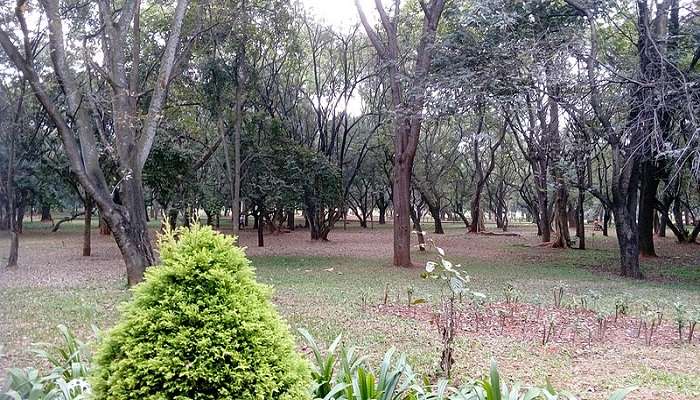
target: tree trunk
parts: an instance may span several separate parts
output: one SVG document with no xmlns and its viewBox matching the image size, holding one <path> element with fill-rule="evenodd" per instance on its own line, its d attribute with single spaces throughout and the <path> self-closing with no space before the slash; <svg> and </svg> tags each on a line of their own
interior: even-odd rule
<svg viewBox="0 0 700 400">
<path fill-rule="evenodd" d="M 481 193 L 482 189 L 477 185 L 470 207 L 470 211 L 472 220 L 469 228 L 469 232 L 476 233 L 480 232 L 484 230 L 483 220 L 481 207 Z"/>
<path fill-rule="evenodd" d="M 443 228 L 441 216 L 440 209 L 439 207 L 428 207 L 430 213 L 434 221 L 435 226 L 434 229 L 434 233 L 437 234 L 444 234 L 444 230 Z"/>
<path fill-rule="evenodd" d="M 395 266 L 408 267 L 412 266 L 410 250 L 411 249 L 410 240 L 411 231 L 410 226 L 410 203 L 411 177 L 413 158 L 404 156 L 397 156 L 394 164 L 393 177 L 393 194 L 394 214 L 393 237 L 394 241 L 393 248 L 393 263 Z"/>
<path fill-rule="evenodd" d="M 584 211 L 585 191 L 579 186 L 578 193 L 578 197 L 576 211 L 576 227 L 577 235 L 579 242 L 579 249 L 583 250 L 586 248 L 585 229 L 585 215 Z"/>
<path fill-rule="evenodd" d="M 386 212 L 388 205 L 386 202 L 381 202 L 383 203 L 378 204 L 378 209 L 379 213 L 378 222 L 381 226 L 382 225 L 386 224 Z"/>
<path fill-rule="evenodd" d="M 109 230 L 109 226 L 105 220 L 103 215 L 101 211 L 100 210 L 99 215 L 100 218 L 98 222 L 100 230 L 100 235 L 108 236 L 112 234 L 112 231 Z M 177 214 L 175 214 L 175 217 L 177 217 Z M 172 225 L 172 221 L 170 224 Z"/>
<path fill-rule="evenodd" d="M 569 205 L 567 210 L 568 226 L 570 228 L 576 228 L 577 226 L 577 211 L 576 207 Z"/>
<path fill-rule="evenodd" d="M 100 210 L 109 226 L 126 264 L 128 284 L 132 286 L 142 281 L 146 268 L 154 264 L 155 258 L 146 221 L 146 214 L 142 177 L 140 171 L 133 171 L 130 179 L 121 181 L 120 190 L 120 199 L 123 205 L 116 205 L 112 208 Z"/>
<path fill-rule="evenodd" d="M 602 228 L 602 232 L 603 236 L 608 236 L 608 230 L 611 217 L 611 212 L 609 208 L 608 207 L 604 207 L 603 221 Z"/>
<path fill-rule="evenodd" d="M 455 210 L 455 214 L 457 214 L 461 220 L 465 225 L 465 226 L 468 230 L 470 227 L 470 223 L 468 219 L 466 217 L 464 213 L 460 210 Z"/>
<path fill-rule="evenodd" d="M 264 247 L 264 225 L 265 225 L 262 211 L 261 209 L 255 217 L 255 223 L 257 227 L 258 248 L 259 247 Z"/>
<path fill-rule="evenodd" d="M 653 239 L 654 233 L 654 221 L 656 197 L 658 186 L 660 182 L 657 176 L 656 167 L 653 161 L 645 161 L 642 165 L 643 172 L 641 178 L 639 208 L 638 213 L 639 241 L 640 255 L 647 257 L 656 257 L 655 247 Z"/>
<path fill-rule="evenodd" d="M 87 193 L 85 196 L 85 202 L 84 206 L 85 210 L 84 217 L 83 247 L 82 254 L 84 256 L 91 256 L 91 231 L 93 200 Z"/>
<path fill-rule="evenodd" d="M 639 263 L 639 246 L 635 214 L 623 206 L 615 208 L 615 224 L 617 237 L 620 250 L 621 260 L 621 275 L 627 277 L 638 279 L 643 279 Z"/>
<path fill-rule="evenodd" d="M 241 205 L 240 197 L 241 187 L 241 136 L 243 112 L 243 103 L 241 70 L 241 66 L 242 60 L 240 60 L 237 67 L 238 83 L 236 86 L 236 102 L 235 106 L 236 114 L 236 118 L 234 126 L 234 158 L 233 181 L 233 193 L 232 210 L 233 230 L 234 235 L 239 236 Z M 245 2 L 241 2 L 241 7 L 244 7 Z M 243 56 L 241 51 L 241 58 Z"/>
<path fill-rule="evenodd" d="M 659 234 L 658 232 L 659 237 L 666 237 L 666 231 L 668 224 L 668 219 L 666 215 L 667 214 L 661 214 L 659 217 Z"/>
<path fill-rule="evenodd" d="M 694 243 L 695 243 L 697 239 L 700 234 L 700 220 L 699 218 L 696 222 L 695 226 L 689 238 L 689 242 Z"/>
<path fill-rule="evenodd" d="M 18 206 L 17 208 L 16 215 L 16 228 L 18 233 L 21 234 L 23 233 L 23 221 L 26 207 L 23 199 Z"/>
<path fill-rule="evenodd" d="M 425 239 L 420 221 L 420 218 L 418 218 L 418 214 L 416 210 L 411 206 L 411 219 L 413 223 L 413 228 L 416 232 L 418 239 L 419 251 L 423 252 L 426 250 Z"/>
<path fill-rule="evenodd" d="M 673 208 L 673 216 L 675 224 L 678 230 L 677 235 L 679 242 L 687 242 L 689 234 L 685 226 L 685 222 L 683 217 L 682 208 L 683 206 L 681 202 L 680 196 L 677 196 L 674 201 Z"/>
<path fill-rule="evenodd" d="M 53 223 L 53 219 L 51 214 L 51 210 L 50 206 L 46 205 L 42 205 L 41 208 L 41 218 L 40 222 L 45 223 Z"/>
<path fill-rule="evenodd" d="M 535 180 L 537 185 L 537 191 L 538 209 L 540 213 L 538 217 L 538 229 L 542 242 L 546 243 L 551 241 L 551 230 L 549 210 L 549 202 L 547 188 L 547 175 L 546 166 L 540 166 L 540 171 Z"/>
<path fill-rule="evenodd" d="M 638 191 L 640 179 L 639 172 L 639 162 L 633 158 L 629 160 L 616 143 L 613 147 L 613 168 L 614 180 L 612 186 L 612 210 L 615 220 L 615 225 L 621 260 L 621 276 L 639 279 L 643 278 L 639 263 L 639 232 L 637 223 Z"/>
<path fill-rule="evenodd" d="M 295 212 L 294 210 L 291 210 L 287 211 L 287 229 L 291 230 L 292 232 L 295 228 Z"/>
<path fill-rule="evenodd" d="M 557 189 L 555 204 L 555 222 L 557 229 L 557 235 L 552 247 L 557 248 L 569 248 L 571 242 L 569 228 L 569 217 L 567 208 L 568 202 L 568 191 L 566 186 L 561 181 Z"/>
<path fill-rule="evenodd" d="M 7 157 L 7 173 L 5 190 L 5 194 L 7 198 L 7 209 L 8 225 L 10 237 L 10 246 L 6 268 L 16 267 L 18 262 L 19 240 L 19 231 L 17 221 L 17 200 L 15 183 L 16 153 L 16 137 L 19 131 L 15 131 L 9 134 L 9 147 Z M 15 126 L 9 129 L 19 129 L 18 124 L 22 110 L 23 99 L 21 97 L 18 103 L 17 113 L 14 118 Z M 23 83 L 21 93 L 23 97 L 25 87 Z"/>
</svg>

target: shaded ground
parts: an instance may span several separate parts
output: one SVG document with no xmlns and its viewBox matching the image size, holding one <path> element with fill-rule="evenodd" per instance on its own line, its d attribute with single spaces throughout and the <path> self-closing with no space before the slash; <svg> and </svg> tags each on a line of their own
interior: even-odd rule
<svg viewBox="0 0 700 400">
<path fill-rule="evenodd" d="M 429 235 L 448 252 L 448 259 L 461 264 L 472 278 L 472 289 L 488 294 L 490 304 L 484 311 L 484 325 L 476 332 L 467 310 L 457 339 L 456 376 L 475 377 L 485 372 L 491 358 L 496 357 L 505 376 L 529 383 L 543 383 L 547 376 L 560 387 L 575 391 L 590 399 L 601 399 L 614 388 L 633 384 L 645 387 L 630 399 L 700 399 L 700 332 L 692 344 L 681 344 L 674 339 L 672 301 L 700 305 L 700 246 L 675 244 L 671 238 L 656 240 L 661 258 L 642 260 L 648 281 L 638 282 L 618 278 L 614 238 L 605 238 L 598 234 L 588 238 L 589 251 L 541 249 L 531 226 L 514 227 L 521 237 L 494 237 L 465 234 L 458 224 L 448 225 L 447 235 Z M 338 229 L 331 234 L 331 243 L 310 242 L 306 231 L 266 236 L 266 248 L 256 248 L 255 232 L 245 232 L 240 236 L 255 264 L 260 280 L 276 287 L 275 302 L 293 326 L 303 326 L 325 342 L 342 332 L 346 343 L 357 345 L 376 358 L 392 346 L 406 353 L 420 371 L 434 373 L 441 341 L 430 321 L 442 289 L 433 282 L 420 279 L 420 269 L 401 269 L 387 266 L 392 250 L 390 226 L 367 231 L 352 225 L 345 231 Z M 124 268 L 112 238 L 93 235 L 93 257 L 81 257 L 80 226 L 67 225 L 64 233 L 49 234 L 40 225 L 30 225 L 21 240 L 20 265 L 16 270 L 0 271 L 0 341 L 6 355 L 0 359 L 0 371 L 11 365 L 29 366 L 34 361 L 26 349 L 31 343 L 56 339 L 55 325 L 62 322 L 89 338 L 91 323 L 105 329 L 118 317 L 117 305 L 129 297 L 125 287 Z M 501 333 L 500 328 L 504 286 L 510 284 L 520 293 L 520 303 L 541 304 L 544 310 L 552 309 L 554 287 L 565 287 L 565 302 L 572 303 L 594 291 L 601 310 L 613 315 L 615 297 L 627 296 L 631 305 L 630 318 L 607 329 L 608 340 L 588 340 L 584 334 L 571 343 L 565 339 L 572 334 L 565 332 L 543 347 L 540 335 L 545 315 L 536 324 L 533 316 L 526 325 L 521 313 L 534 314 L 532 305 L 519 305 Z M 647 346 L 643 337 L 634 337 L 634 320 L 640 300 L 660 304 L 666 313 L 656 340 Z M 427 298 L 428 304 L 408 310 L 405 305 L 410 287 L 415 297 Z M 415 263 L 423 264 L 430 256 L 415 252 Z M 595 316 L 582 311 L 587 323 L 595 325 Z M 0 256 L 6 256 L 7 240 L 3 236 Z M 572 325 L 570 319 L 562 319 L 561 327 Z M 388 305 L 384 305 L 385 290 L 388 294 Z"/>
</svg>

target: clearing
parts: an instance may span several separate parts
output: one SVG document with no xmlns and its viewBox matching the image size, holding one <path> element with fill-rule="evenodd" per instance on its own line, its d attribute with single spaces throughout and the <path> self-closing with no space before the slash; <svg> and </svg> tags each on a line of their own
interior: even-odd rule
<svg viewBox="0 0 700 400">
<path fill-rule="evenodd" d="M 632 281 L 614 276 L 617 269 L 615 238 L 588 231 L 587 251 L 541 248 L 531 225 L 513 226 L 520 237 L 498 237 L 467 234 L 459 224 L 446 224 L 446 235 L 427 235 L 447 251 L 447 259 L 460 264 L 471 277 L 471 289 L 487 294 L 487 304 L 476 309 L 467 298 L 459 306 L 459 320 L 454 377 L 476 377 L 486 372 L 491 358 L 496 358 L 504 376 L 519 382 L 543 384 L 548 376 L 557 387 L 580 393 L 585 399 L 601 399 L 615 388 L 631 385 L 642 386 L 629 399 L 700 399 L 700 331 L 691 344 L 679 342 L 673 302 L 700 307 L 700 245 L 677 245 L 672 238 L 655 238 L 660 258 L 642 260 L 647 281 Z M 243 231 L 241 241 L 257 269 L 258 279 L 275 287 L 274 301 L 293 327 L 304 327 L 325 343 L 342 332 L 345 344 L 358 346 L 376 358 L 392 346 L 407 354 L 416 369 L 429 374 L 436 372 L 442 342 L 432 321 L 444 289 L 438 282 L 421 279 L 422 266 L 407 270 L 389 266 L 393 238 L 390 224 L 364 230 L 351 223 L 345 231 L 341 225 L 330 235 L 331 243 L 310 242 L 306 230 L 265 237 L 266 248 L 257 248 L 255 232 Z M 21 239 L 20 266 L 13 270 L 0 270 L 0 346 L 5 347 L 0 362 L 0 373 L 10 366 L 30 366 L 36 361 L 28 350 L 32 343 L 56 340 L 56 325 L 63 323 L 87 339 L 92 338 L 91 324 L 105 330 L 118 318 L 118 304 L 128 298 L 124 267 L 112 238 L 93 234 L 93 257 L 81 257 L 81 225 L 67 223 L 60 233 L 50 233 L 46 226 L 29 222 Z M 648 330 L 640 329 L 639 317 L 643 303 L 662 311 L 661 322 L 649 339 Z M 623 298 L 630 311 L 614 322 L 615 302 Z M 418 266 L 436 257 L 435 253 L 420 254 L 416 249 L 413 259 Z M 564 294 L 561 307 L 554 307 L 554 295 L 561 287 Z M 427 303 L 408 306 L 409 291 L 413 299 L 425 299 Z M 508 300 L 504 288 L 513 287 Z M 601 330 L 601 319 L 605 317 L 605 327 Z"/>
</svg>

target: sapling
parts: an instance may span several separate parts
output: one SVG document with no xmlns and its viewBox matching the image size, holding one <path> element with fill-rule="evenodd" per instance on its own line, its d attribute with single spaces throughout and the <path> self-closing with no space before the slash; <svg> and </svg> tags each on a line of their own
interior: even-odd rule
<svg viewBox="0 0 700 400">
<path fill-rule="evenodd" d="M 473 291 L 470 293 L 472 301 L 472 305 L 474 306 L 474 316 L 475 328 L 476 332 L 479 332 L 479 323 L 481 319 L 481 315 L 485 307 L 486 301 L 486 295 L 482 293 Z"/>
<path fill-rule="evenodd" d="M 596 313 L 596 322 L 597 320 L 599 339 L 603 340 L 605 336 L 605 331 L 607 323 L 607 316 L 605 312 L 601 309 L 598 309 Z"/>
<path fill-rule="evenodd" d="M 644 317 L 645 335 L 645 339 L 647 346 L 651 345 L 653 337 L 655 330 L 660 324 L 660 320 L 658 316 L 658 310 L 650 309 Z"/>
<path fill-rule="evenodd" d="M 520 298 L 520 294 L 517 290 L 513 285 L 509 283 L 509 284 L 505 285 L 502 289 L 505 301 L 508 304 L 516 303 L 518 302 Z"/>
<path fill-rule="evenodd" d="M 683 342 L 683 328 L 686 322 L 687 318 L 687 313 L 685 304 L 678 302 L 674 302 L 673 305 L 675 313 L 675 318 L 677 325 L 678 336 L 681 343 Z"/>
<path fill-rule="evenodd" d="M 578 303 L 581 310 L 587 310 L 588 308 L 588 299 L 586 295 L 581 295 L 578 299 Z"/>
<path fill-rule="evenodd" d="M 543 334 L 542 344 L 543 346 L 549 343 L 550 339 L 551 340 L 556 328 L 555 324 L 555 320 L 553 315 L 550 315 L 544 327 Z"/>
<path fill-rule="evenodd" d="M 506 320 L 508 315 L 504 310 L 500 309 L 498 310 L 498 314 L 500 322 L 500 335 L 504 334 L 503 333 L 505 324 L 506 324 Z"/>
<path fill-rule="evenodd" d="M 557 308 L 561 307 L 562 301 L 564 294 L 564 287 L 562 286 L 558 286 L 560 287 L 555 288 L 553 292 L 554 296 L 554 304 Z"/>
<path fill-rule="evenodd" d="M 432 240 L 427 242 L 436 250 L 440 261 L 427 261 L 424 276 L 440 280 L 447 283 L 445 286 L 450 290 L 446 300 L 443 298 L 441 311 L 435 320 L 442 339 L 442 345 L 443 349 L 441 353 L 440 367 L 443 373 L 449 378 L 451 373 L 451 369 L 454 361 L 453 356 L 453 345 L 457 324 L 454 303 L 457 298 L 463 294 L 472 293 L 466 286 L 469 281 L 469 275 L 464 275 L 459 271 L 460 265 L 455 265 L 445 258 L 445 251 L 441 248 L 436 246 Z"/>
<path fill-rule="evenodd" d="M 588 290 L 588 296 L 591 300 L 590 308 L 589 309 L 593 310 L 597 310 L 599 305 L 599 301 L 601 297 L 600 293 L 596 291 L 592 290 Z"/>
<path fill-rule="evenodd" d="M 688 322 L 688 343 L 692 343 L 694 331 L 697 323 L 700 319 L 700 306 L 695 307 L 695 308 L 694 312 L 689 315 Z"/>
<path fill-rule="evenodd" d="M 617 323 L 617 321 L 620 316 L 624 316 L 627 315 L 628 311 L 628 300 L 627 296 L 621 296 L 615 298 L 615 317 L 614 322 Z"/>
<path fill-rule="evenodd" d="M 541 317 L 542 302 L 539 295 L 535 295 L 535 296 L 532 301 L 533 304 L 537 306 L 536 320 L 539 321 Z"/>
</svg>

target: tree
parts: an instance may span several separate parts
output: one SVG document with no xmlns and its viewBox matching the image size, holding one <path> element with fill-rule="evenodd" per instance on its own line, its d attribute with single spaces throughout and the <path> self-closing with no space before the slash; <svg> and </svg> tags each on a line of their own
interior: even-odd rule
<svg viewBox="0 0 700 400">
<path fill-rule="evenodd" d="M 400 9 L 398 0 L 395 5 L 391 18 L 380 0 L 374 0 L 386 38 L 382 39 L 367 19 L 358 0 L 356 6 L 363 26 L 380 59 L 387 71 L 391 95 L 391 104 L 393 116 L 394 143 L 393 186 L 394 226 L 394 248 L 393 265 L 407 267 L 412 266 L 410 251 L 410 204 L 411 178 L 414 160 L 419 139 L 428 84 L 428 78 L 437 28 L 445 6 L 446 0 L 419 1 L 423 15 L 423 25 L 419 40 L 416 46 L 413 68 L 409 69 L 402 60 L 398 33 Z M 403 78 L 410 75 L 408 80 Z"/>
<path fill-rule="evenodd" d="M 177 71 L 175 67 L 183 23 L 188 4 L 188 0 L 178 0 L 174 8 L 168 36 L 160 57 L 157 78 L 142 82 L 142 71 L 148 79 L 150 74 L 134 66 L 141 66 L 140 0 L 126 0 L 118 10 L 106 1 L 87 4 L 82 11 L 89 17 L 69 27 L 71 31 L 83 38 L 83 49 L 71 49 L 66 46 L 63 17 L 58 0 L 41 0 L 40 5 L 48 25 L 52 77 L 65 95 L 65 108 L 48 94 L 47 80 L 41 78 L 25 46 L 24 54 L 16 47 L 8 30 L 0 29 L 0 45 L 31 86 L 34 94 L 59 132 L 72 169 L 81 185 L 96 204 L 114 236 L 126 265 L 128 282 L 132 285 L 140 281 L 146 268 L 155 261 L 147 226 L 142 172 L 155 138 L 168 88 Z M 107 148 L 118 164 L 121 176 L 118 186 L 120 202 L 114 200 L 101 165 L 100 157 L 102 148 Z M 109 85 L 108 97 L 111 110 L 99 114 L 94 99 L 98 94 L 91 80 L 93 71 Z M 26 23 L 24 2 L 20 2 L 16 16 L 25 44 L 31 39 Z M 103 55 L 102 66 L 88 57 L 80 57 L 80 51 L 90 54 L 95 53 L 94 43 L 99 43 Z M 145 118 L 141 118 L 140 105 L 145 107 Z M 110 112 L 110 122 L 101 118 Z M 127 58 L 131 62 L 132 70 L 127 69 Z M 114 143 L 108 138 L 108 134 L 114 136 Z M 77 73 L 82 67 L 87 73 Z M 188 56 L 181 54 L 181 61 Z M 147 91 L 144 84 L 151 85 Z"/>
</svg>

